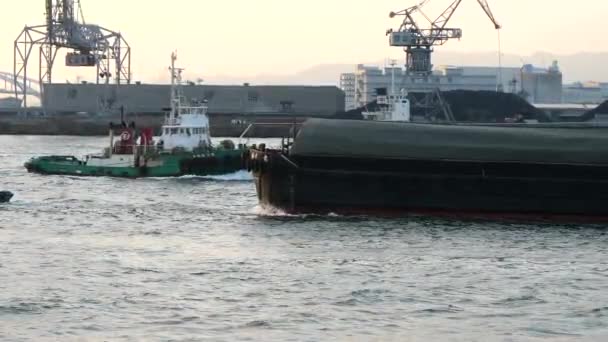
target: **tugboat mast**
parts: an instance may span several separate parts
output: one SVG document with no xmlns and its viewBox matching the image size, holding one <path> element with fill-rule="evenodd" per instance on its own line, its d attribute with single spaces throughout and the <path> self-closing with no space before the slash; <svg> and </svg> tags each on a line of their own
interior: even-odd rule
<svg viewBox="0 0 608 342">
<path fill-rule="evenodd" d="M 181 106 L 180 102 L 181 96 L 181 74 L 184 69 L 175 67 L 175 62 L 177 59 L 177 55 L 175 51 L 171 55 L 171 65 L 170 69 L 171 73 L 171 110 L 169 120 L 170 120 L 170 124 L 174 124 L 176 119 L 178 115 L 177 114 Z"/>
<path fill-rule="evenodd" d="M 390 61 L 391 69 L 391 95 L 394 100 L 397 93 L 395 89 L 395 72 L 396 60 L 392 60 Z"/>
</svg>

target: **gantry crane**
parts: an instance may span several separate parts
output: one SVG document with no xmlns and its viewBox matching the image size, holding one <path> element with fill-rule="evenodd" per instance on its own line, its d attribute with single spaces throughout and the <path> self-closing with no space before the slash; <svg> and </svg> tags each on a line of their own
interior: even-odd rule
<svg viewBox="0 0 608 342">
<path fill-rule="evenodd" d="M 130 83 L 131 78 L 130 63 L 130 47 L 119 32 L 112 31 L 100 26 L 85 23 L 80 0 L 45 0 L 46 23 L 42 25 L 26 26 L 15 40 L 14 47 L 14 80 L 27 79 L 32 51 L 35 45 L 39 47 L 39 73 L 41 101 L 44 97 L 44 88 L 43 84 L 52 82 L 52 72 L 58 50 L 63 48 L 71 50 L 66 56 L 65 65 L 69 67 L 95 67 L 97 84 L 101 80 L 109 84 L 111 79 L 117 84 L 123 82 Z M 17 98 L 21 97 L 23 101 L 23 106 L 27 108 L 27 87 L 15 85 L 15 94 Z"/>
<path fill-rule="evenodd" d="M 451 28 L 447 27 L 450 20 L 462 2 L 464 0 L 456 0 L 433 21 L 422 11 L 422 7 L 427 4 L 430 0 L 424 0 L 417 5 L 398 12 L 391 12 L 389 17 L 403 16 L 405 17 L 399 29 L 395 31 L 391 29 L 386 32 L 389 37 L 389 41 L 391 46 L 403 47 L 406 53 L 406 72 L 411 76 L 420 76 L 424 77 L 430 75 L 433 67 L 431 56 L 433 51 L 433 47 L 443 45 L 451 39 L 460 39 L 462 36 L 462 29 L 458 28 Z M 495 29 L 500 30 L 501 27 L 496 20 L 493 15 L 486 0 L 477 0 L 494 25 Z M 416 13 L 420 14 L 431 23 L 430 28 L 422 28 L 416 21 L 414 17 Z"/>
</svg>

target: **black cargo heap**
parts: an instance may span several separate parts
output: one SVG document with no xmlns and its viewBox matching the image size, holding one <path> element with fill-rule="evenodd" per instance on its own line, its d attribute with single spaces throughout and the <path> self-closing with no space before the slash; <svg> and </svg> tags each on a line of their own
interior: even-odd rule
<svg viewBox="0 0 608 342">
<path fill-rule="evenodd" d="M 253 170 L 260 202 L 291 212 L 381 213 L 430 212 L 508 214 L 608 216 L 608 128 L 572 126 L 504 127 L 390 123 L 342 120 L 310 119 L 302 126 L 291 147 L 282 151 L 252 149 L 246 159 L 249 168 Z"/>
</svg>

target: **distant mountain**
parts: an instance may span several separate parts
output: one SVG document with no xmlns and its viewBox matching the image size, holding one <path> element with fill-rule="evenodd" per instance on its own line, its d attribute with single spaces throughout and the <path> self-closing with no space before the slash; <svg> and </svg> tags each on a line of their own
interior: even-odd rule
<svg viewBox="0 0 608 342">
<path fill-rule="evenodd" d="M 513 54 L 503 54 L 502 62 L 504 66 L 520 67 L 524 64 L 533 64 L 540 67 L 549 67 L 555 59 L 564 75 L 564 82 L 587 81 L 599 81 L 608 82 L 608 67 L 605 66 L 608 59 L 608 52 L 594 53 L 580 53 L 568 55 L 562 55 L 545 52 L 538 52 L 530 56 L 520 56 Z M 469 53 L 447 52 L 438 52 L 435 54 L 434 65 L 441 65 L 445 64 L 456 65 L 487 65 L 494 66 L 498 64 L 498 58 L 497 53 Z"/>
<path fill-rule="evenodd" d="M 533 64 L 539 67 L 548 67 L 556 59 L 564 75 L 564 82 L 585 81 L 608 81 L 608 67 L 605 66 L 608 61 L 608 52 L 598 53 L 580 53 L 569 55 L 561 55 L 543 52 L 539 52 L 529 56 L 520 56 L 513 54 L 503 54 L 502 65 L 506 67 L 520 67 L 524 64 Z M 246 77 L 234 75 L 208 75 L 204 78 L 206 84 L 242 84 L 247 82 L 253 85 L 339 85 L 339 74 L 354 71 L 357 63 L 351 64 L 319 64 L 291 74 L 278 74 L 264 73 L 253 76 Z M 435 66 L 446 65 L 471 66 L 498 66 L 498 54 L 494 52 L 459 52 L 439 51 L 435 53 L 433 62 Z M 383 66 L 385 61 L 361 61 L 360 64 Z"/>
<path fill-rule="evenodd" d="M 295 85 L 339 85 L 339 75 L 343 73 L 352 72 L 354 69 L 354 65 L 346 64 L 320 64 L 297 72 L 293 74 L 283 75 L 266 73 L 256 75 L 252 77 L 242 77 L 231 75 L 210 75 L 205 78 L 205 83 L 214 84 L 241 84 L 246 82 L 257 85 L 280 85 L 284 84 Z"/>
</svg>

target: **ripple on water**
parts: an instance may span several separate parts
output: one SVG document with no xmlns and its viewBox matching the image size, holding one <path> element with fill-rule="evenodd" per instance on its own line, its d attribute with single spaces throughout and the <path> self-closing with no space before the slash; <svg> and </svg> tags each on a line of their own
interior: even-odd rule
<svg viewBox="0 0 608 342">
<path fill-rule="evenodd" d="M 42 314 L 50 310 L 62 308 L 63 300 L 59 299 L 49 299 L 44 301 L 36 302 L 14 300 L 4 305 L 0 304 L 0 315 L 8 315 L 6 316 L 15 315 L 35 315 Z"/>
<path fill-rule="evenodd" d="M 14 202 L 0 206 L 0 315 L 2 340 L 57 340 L 57 336 L 99 340 L 351 340 L 403 340 L 410 336 L 421 336 L 420 340 L 506 340 L 553 339 L 608 335 L 607 279 L 608 231 L 605 226 L 532 225 L 476 221 L 455 221 L 417 216 L 400 219 L 306 215 L 289 215 L 273 209 L 259 207 L 251 175 L 241 173 L 224 177 L 185 177 L 174 179 L 119 180 L 108 178 L 55 177 L 28 174 L 21 168 L 26 154 L 84 154 L 103 148 L 106 138 L 44 137 L 0 137 L 1 188 L 15 192 Z"/>
<path fill-rule="evenodd" d="M 270 322 L 263 320 L 256 320 L 248 322 L 240 327 L 244 328 L 271 328 L 271 326 L 272 326 Z"/>
<path fill-rule="evenodd" d="M 42 313 L 43 309 L 41 305 L 33 303 L 15 303 L 17 304 L 0 305 L 0 313 L 4 315 L 12 315 L 33 314 L 38 314 Z"/>
</svg>

